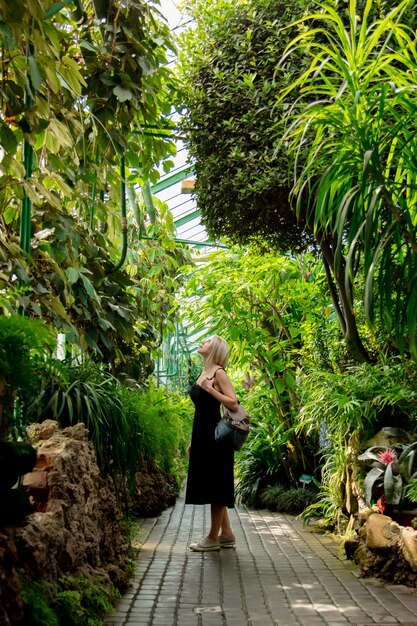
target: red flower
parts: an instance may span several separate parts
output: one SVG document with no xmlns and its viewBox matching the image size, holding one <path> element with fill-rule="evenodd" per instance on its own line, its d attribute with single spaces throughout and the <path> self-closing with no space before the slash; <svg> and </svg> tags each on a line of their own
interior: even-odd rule
<svg viewBox="0 0 417 626">
<path fill-rule="evenodd" d="M 395 451 L 391 449 L 388 448 L 382 452 L 378 455 L 378 461 L 379 461 L 384 464 L 387 465 L 393 461 L 396 458 Z"/>
</svg>

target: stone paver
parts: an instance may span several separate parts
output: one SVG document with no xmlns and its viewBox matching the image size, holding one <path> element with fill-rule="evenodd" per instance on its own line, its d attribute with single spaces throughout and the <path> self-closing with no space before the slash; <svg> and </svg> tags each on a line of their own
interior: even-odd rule
<svg viewBox="0 0 417 626">
<path fill-rule="evenodd" d="M 417 626 L 417 592 L 404 586 L 388 585 L 376 579 L 359 579 L 357 568 L 341 554 L 338 546 L 332 537 L 311 532 L 291 516 L 237 507 L 230 514 L 237 541 L 237 549 L 223 549 L 219 552 L 195 553 L 188 549 L 189 543 L 207 534 L 210 516 L 209 507 L 186 506 L 181 496 L 174 507 L 166 511 L 157 520 L 145 520 L 139 539 L 141 546 L 136 571 L 129 590 L 105 621 L 106 626 L 356 626 L 399 624 L 403 626 Z"/>
</svg>

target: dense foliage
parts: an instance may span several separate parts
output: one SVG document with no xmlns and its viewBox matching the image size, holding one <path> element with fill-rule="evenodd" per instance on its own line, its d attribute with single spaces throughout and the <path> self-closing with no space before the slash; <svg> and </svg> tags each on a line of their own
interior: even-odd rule
<svg viewBox="0 0 417 626">
<path fill-rule="evenodd" d="M 85 424 L 95 448 L 98 463 L 104 475 L 110 475 L 118 486 L 118 491 L 127 497 L 127 491 L 135 489 L 136 473 L 146 459 L 151 459 L 179 491 L 184 474 L 185 449 L 188 442 L 190 427 L 190 401 L 179 394 L 151 385 L 147 388 L 137 388 L 121 384 L 119 380 L 110 376 L 103 367 L 86 362 L 82 365 L 73 366 L 56 361 L 37 362 L 39 387 L 33 397 L 25 403 L 22 412 L 27 423 L 52 419 L 57 420 L 62 428 L 81 422 Z"/>
<path fill-rule="evenodd" d="M 240 251 L 236 250 L 212 252 L 203 264 L 192 271 L 182 303 L 191 327 L 197 330 L 205 328 L 222 336 L 230 343 L 232 361 L 238 368 L 235 376 L 238 393 L 245 396 L 245 404 L 254 418 L 250 438 L 238 456 L 238 472 L 241 478 L 240 490 L 252 492 L 276 482 L 289 486 L 297 486 L 300 474 L 307 471 L 313 473 L 317 462 L 315 458 L 318 448 L 316 437 L 305 438 L 296 434 L 300 400 L 296 384 L 297 369 L 301 366 L 302 355 L 307 352 L 305 342 L 312 346 L 311 325 L 319 318 L 326 329 L 321 335 L 322 345 L 316 342 L 317 350 L 323 352 L 323 362 L 330 362 L 338 350 L 339 334 L 335 320 L 326 304 L 321 287 L 324 279 L 319 266 L 308 256 L 297 259 L 270 254 L 261 256 L 250 249 Z"/>
<path fill-rule="evenodd" d="M 415 351 L 416 316 L 415 177 L 414 131 L 415 107 L 414 80 L 415 36 L 411 27 L 412 11 L 405 1 L 392 9 L 370 1 L 361 5 L 282 4 L 264 0 L 244 0 L 235 3 L 215 0 L 203 6 L 198 0 L 188 3 L 198 25 L 182 39 L 182 71 L 188 138 L 197 173 L 196 193 L 206 222 L 213 234 L 226 234 L 241 242 L 255 235 L 283 251 L 300 246 L 299 230 L 294 226 L 294 210 L 299 224 L 323 262 L 331 298 L 349 352 L 357 362 L 372 362 L 376 357 L 367 349 L 365 335 L 358 330 L 358 316 L 364 311 L 370 323 L 384 324 L 386 350 Z M 281 207 L 286 217 L 283 222 L 275 207 Z"/>
<path fill-rule="evenodd" d="M 276 64 L 296 30 L 281 30 L 301 14 L 307 5 L 305 0 L 293 2 L 262 0 L 237 2 L 193 0 L 187 3 L 188 12 L 195 17 L 195 25 L 182 38 L 180 56 L 183 85 L 182 104 L 185 105 L 183 124 L 187 134 L 190 154 L 195 161 L 198 204 L 209 231 L 213 236 L 226 235 L 234 241 L 262 238 L 279 246 L 281 250 L 303 249 L 310 239 L 290 208 L 288 199 L 292 178 L 287 147 L 275 144 L 277 133 L 273 131 L 274 123 L 282 108 L 277 106 L 276 96 L 280 89 L 297 76 L 305 64 L 302 55 L 279 69 Z"/>
<path fill-rule="evenodd" d="M 50 583 L 35 581 L 25 587 L 23 593 L 23 598 L 26 614 L 26 623 L 32 626 L 64 626 L 98 626 L 102 624 L 106 612 L 110 611 L 115 600 L 121 595 L 111 582 L 80 575 L 82 576 L 65 576 L 60 578 L 55 586 Z"/>
<path fill-rule="evenodd" d="M 0 2 L 1 47 L 0 51 L 1 89 L 0 133 L 1 145 L 0 172 L 0 291 L 11 294 L 2 308 L 41 318 L 65 334 L 67 340 L 95 360 L 109 364 L 113 373 L 145 378 L 151 368 L 151 354 L 160 343 L 177 286 L 177 268 L 188 255 L 174 243 L 172 218 L 164 206 L 148 200 L 146 205 L 137 190 L 149 180 L 157 180 L 160 161 L 175 152 L 168 117 L 175 86 L 173 74 L 166 66 L 172 45 L 169 29 L 154 6 L 138 2 L 56 3 L 44 0 L 28 4 L 19 0 L 14 3 Z M 165 170 L 173 163 L 164 161 Z"/>
<path fill-rule="evenodd" d="M 293 193 L 299 215 L 307 214 L 317 237 L 327 239 L 333 248 L 332 261 L 346 284 L 347 306 L 357 306 L 363 298 L 367 318 L 372 322 L 379 311 L 379 318 L 402 351 L 410 350 L 416 357 L 417 281 L 416 207 L 417 191 L 415 140 L 417 101 L 415 92 L 417 45 L 414 24 L 408 25 L 409 13 L 414 3 L 404 0 L 381 16 L 375 15 L 373 0 L 368 0 L 358 15 L 357 2 L 351 2 L 345 16 L 336 5 L 317 2 L 317 11 L 301 17 L 299 36 L 294 39 L 281 62 L 296 61 L 301 51 L 309 58 L 309 67 L 280 95 L 280 102 L 295 102 L 299 96 L 311 102 L 308 108 L 294 104 L 284 138 L 290 143 L 290 149 L 301 161 L 300 169 L 296 166 Z M 364 286 L 354 279 L 357 275 L 365 277 Z"/>
</svg>

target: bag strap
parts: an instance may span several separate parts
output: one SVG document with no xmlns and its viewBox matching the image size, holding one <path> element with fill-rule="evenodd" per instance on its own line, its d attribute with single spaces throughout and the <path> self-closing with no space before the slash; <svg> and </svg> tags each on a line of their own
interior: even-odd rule
<svg viewBox="0 0 417 626">
<path fill-rule="evenodd" d="M 220 368 L 217 368 L 212 377 L 206 379 L 209 380 L 213 380 L 211 379 L 215 378 L 216 374 L 220 369 L 225 371 L 226 370 L 222 367 L 218 367 Z"/>
</svg>

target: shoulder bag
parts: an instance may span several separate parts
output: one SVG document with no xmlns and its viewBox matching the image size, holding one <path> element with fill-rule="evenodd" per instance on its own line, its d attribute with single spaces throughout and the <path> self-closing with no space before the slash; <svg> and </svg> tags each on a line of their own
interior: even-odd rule
<svg viewBox="0 0 417 626">
<path fill-rule="evenodd" d="M 250 417 L 244 408 L 239 403 L 236 411 L 232 411 L 222 404 L 222 417 L 216 426 L 215 433 L 215 440 L 221 445 L 229 447 L 236 451 L 240 450 L 244 443 L 249 433 L 250 425 L 249 427 Z"/>
</svg>

